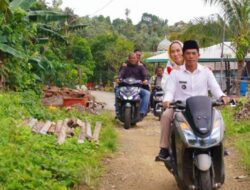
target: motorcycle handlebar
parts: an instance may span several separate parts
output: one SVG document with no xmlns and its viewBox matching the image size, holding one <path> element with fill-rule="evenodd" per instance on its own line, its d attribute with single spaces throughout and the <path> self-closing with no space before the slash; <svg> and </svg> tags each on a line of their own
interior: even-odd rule
<svg viewBox="0 0 250 190">
<path fill-rule="evenodd" d="M 186 108 L 186 104 L 184 102 L 177 100 L 179 101 L 177 101 L 170 103 L 170 108 L 177 109 L 185 109 Z"/>
<path fill-rule="evenodd" d="M 186 104 L 182 101 L 177 101 L 170 103 L 170 108 L 177 109 L 184 109 L 186 108 Z M 213 107 L 220 106 L 224 105 L 224 104 L 223 100 L 214 100 L 216 101 L 212 101 L 212 105 Z M 231 99 L 231 101 L 229 102 L 231 106 L 235 106 L 236 105 L 236 101 L 235 99 Z"/>
<path fill-rule="evenodd" d="M 224 102 L 221 100 L 214 100 L 216 101 L 212 101 L 212 105 L 213 107 L 220 106 L 224 105 Z"/>
<path fill-rule="evenodd" d="M 134 80 L 133 83 L 129 83 L 125 80 L 127 79 L 119 79 L 120 81 L 119 86 L 121 86 L 132 85 L 130 86 L 135 85 L 141 87 L 142 85 L 142 81 L 140 80 Z"/>
<path fill-rule="evenodd" d="M 225 105 L 223 101 L 224 100 L 219 99 L 221 100 L 218 100 L 212 101 L 212 105 L 213 107 Z M 231 106 L 236 106 L 236 100 L 235 99 L 231 99 L 229 103 Z"/>
</svg>

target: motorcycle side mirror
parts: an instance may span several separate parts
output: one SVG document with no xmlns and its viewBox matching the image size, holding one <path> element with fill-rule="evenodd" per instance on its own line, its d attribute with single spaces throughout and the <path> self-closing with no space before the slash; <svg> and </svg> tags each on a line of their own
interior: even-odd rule
<svg viewBox="0 0 250 190">
<path fill-rule="evenodd" d="M 231 107 L 235 107 L 236 105 L 236 101 L 237 100 L 233 99 L 230 101 L 230 105 Z"/>
</svg>

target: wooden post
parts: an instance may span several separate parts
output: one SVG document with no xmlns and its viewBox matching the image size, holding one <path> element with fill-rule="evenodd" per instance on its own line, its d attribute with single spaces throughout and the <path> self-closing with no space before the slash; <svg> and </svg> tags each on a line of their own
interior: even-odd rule
<svg viewBox="0 0 250 190">
<path fill-rule="evenodd" d="M 86 131 L 87 133 L 86 128 L 86 127 L 85 123 L 80 120 L 77 120 L 77 124 L 79 125 L 81 129 L 80 134 L 78 139 L 78 143 L 81 144 L 83 144 L 86 136 Z"/>
<path fill-rule="evenodd" d="M 102 125 L 103 124 L 99 121 L 97 121 L 96 124 L 95 129 L 93 135 L 93 141 L 94 141 L 98 142 L 99 140 L 99 136 Z"/>
<path fill-rule="evenodd" d="M 92 132 L 90 123 L 86 120 L 85 122 L 86 130 L 86 137 L 91 140 L 92 138 Z"/>
<path fill-rule="evenodd" d="M 67 119 L 66 118 L 63 122 L 60 132 L 58 136 L 57 142 L 59 145 L 63 144 L 66 138 L 66 131 L 68 126 L 67 125 L 67 124 L 69 120 Z"/>
<path fill-rule="evenodd" d="M 62 120 L 58 120 L 60 121 L 57 121 L 55 129 L 55 134 L 58 136 L 60 132 L 63 125 L 63 121 Z"/>
</svg>

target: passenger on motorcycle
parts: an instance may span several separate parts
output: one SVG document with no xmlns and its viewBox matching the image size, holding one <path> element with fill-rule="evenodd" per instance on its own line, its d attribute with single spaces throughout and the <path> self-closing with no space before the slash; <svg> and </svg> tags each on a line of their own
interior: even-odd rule
<svg viewBox="0 0 250 190">
<path fill-rule="evenodd" d="M 147 79 L 148 81 L 150 77 L 149 76 L 148 71 L 145 64 L 143 63 L 141 59 L 142 53 L 143 52 L 139 49 L 135 49 L 134 52 L 136 54 L 137 60 L 137 65 L 142 66 L 145 68 L 147 75 Z M 150 87 L 149 84 L 144 84 L 143 83 L 142 88 L 147 90 L 150 91 Z M 126 61 L 121 65 L 120 69 L 126 66 L 127 66 L 127 64 L 129 61 L 128 60 Z"/>
<path fill-rule="evenodd" d="M 147 72 L 144 66 L 140 65 L 137 64 L 138 60 L 136 54 L 134 53 L 130 53 L 128 57 L 128 61 L 126 65 L 121 68 L 119 75 L 119 79 L 131 78 L 135 78 L 136 80 L 140 80 L 142 81 L 142 85 L 147 85 L 148 83 L 147 76 Z M 147 113 L 150 95 L 150 93 L 149 91 L 142 88 L 141 87 L 140 94 L 141 101 L 140 108 L 140 118 L 143 119 Z M 116 98 L 119 94 L 119 87 L 116 91 Z"/>
<path fill-rule="evenodd" d="M 161 87 L 161 83 L 163 75 L 163 67 L 159 66 L 155 69 L 155 75 L 151 77 L 150 82 L 151 91 L 150 102 L 151 108 L 155 107 L 154 106 L 153 100 L 153 96 L 156 90 L 156 87 Z"/>
<path fill-rule="evenodd" d="M 163 106 L 168 109 L 163 113 L 161 120 L 161 129 L 160 146 L 160 150 L 159 154 L 156 158 L 156 161 L 165 161 L 169 156 L 169 142 L 171 122 L 173 118 L 173 109 L 169 109 L 171 101 L 178 101 L 176 100 L 184 101 L 189 97 L 201 95 L 208 96 L 208 90 L 210 90 L 213 96 L 217 99 L 222 99 L 225 104 L 229 102 L 230 98 L 223 93 L 214 76 L 210 69 L 199 64 L 198 61 L 200 55 L 199 52 L 199 48 L 197 42 L 193 40 L 189 40 L 184 42 L 183 50 L 183 54 L 185 65 L 181 66 L 179 70 L 173 70 L 170 75 L 168 79 L 166 87 L 166 91 L 163 102 Z"/>
<path fill-rule="evenodd" d="M 176 69 L 178 70 L 180 66 L 184 64 L 183 56 L 182 53 L 182 49 L 183 45 L 182 42 L 178 41 L 179 40 L 174 40 L 170 45 L 167 52 L 168 54 L 169 60 L 165 68 L 163 73 L 163 77 L 161 83 L 162 88 L 165 92 L 166 89 L 165 89 L 167 81 L 171 72 L 171 71 Z"/>
</svg>

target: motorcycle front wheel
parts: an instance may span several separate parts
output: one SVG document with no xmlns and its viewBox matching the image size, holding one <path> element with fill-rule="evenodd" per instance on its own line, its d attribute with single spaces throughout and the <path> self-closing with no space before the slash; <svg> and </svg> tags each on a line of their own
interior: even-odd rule
<svg viewBox="0 0 250 190">
<path fill-rule="evenodd" d="M 125 129 L 129 129 L 131 126 L 131 107 L 127 107 L 125 108 L 124 117 L 124 127 Z"/>
<path fill-rule="evenodd" d="M 199 190 L 210 190 L 214 189 L 212 187 L 212 182 L 210 172 L 210 170 L 206 171 L 199 171 L 198 176 L 199 174 Z"/>
</svg>

